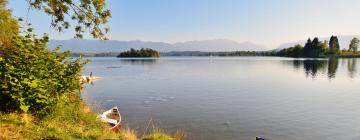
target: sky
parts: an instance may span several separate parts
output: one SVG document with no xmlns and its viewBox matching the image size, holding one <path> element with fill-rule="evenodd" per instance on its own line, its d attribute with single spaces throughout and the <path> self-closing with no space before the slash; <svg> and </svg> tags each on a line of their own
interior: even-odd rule
<svg viewBox="0 0 360 140">
<path fill-rule="evenodd" d="M 112 16 L 107 26 L 111 27 L 111 32 L 107 36 L 112 40 L 132 40 L 157 41 L 171 43 L 195 40 L 226 39 L 233 40 L 239 42 L 250 42 L 263 45 L 269 48 L 275 48 L 281 44 L 293 41 L 304 40 L 310 37 L 327 37 L 333 35 L 360 35 L 360 0 L 107 0 L 107 7 L 111 10 Z M 31 23 L 35 29 L 37 34 L 49 33 L 51 39 L 70 39 L 75 35 L 72 29 L 59 33 L 50 27 L 50 17 L 42 13 L 35 10 L 28 11 L 28 6 L 26 0 L 9 0 L 9 6 L 15 16 L 23 17 Z M 84 37 L 88 39 L 92 39 L 89 35 Z"/>
</svg>

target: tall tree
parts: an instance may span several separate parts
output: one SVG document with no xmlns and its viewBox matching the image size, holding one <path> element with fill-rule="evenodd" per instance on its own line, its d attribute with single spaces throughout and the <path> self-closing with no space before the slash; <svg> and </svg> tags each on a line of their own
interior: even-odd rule
<svg viewBox="0 0 360 140">
<path fill-rule="evenodd" d="M 305 56 L 308 57 L 310 57 L 308 55 L 311 51 L 312 46 L 312 42 L 311 38 L 308 38 L 308 39 L 304 47 L 303 51 Z"/>
<path fill-rule="evenodd" d="M 319 37 L 315 37 L 312 42 L 311 44 L 312 48 L 311 46 L 311 52 L 310 56 L 313 57 L 319 57 L 321 49 L 321 43 L 318 38 Z"/>
<path fill-rule="evenodd" d="M 319 57 L 322 53 L 322 43 L 323 42 L 319 41 L 318 37 L 316 37 L 312 40 L 309 38 L 306 43 L 304 48 L 303 53 L 305 57 Z"/>
<path fill-rule="evenodd" d="M 340 49 L 340 47 L 337 36 L 331 36 L 329 44 L 329 53 L 334 54 L 336 54 Z"/>
<path fill-rule="evenodd" d="M 358 38 L 354 37 L 351 41 L 349 47 L 349 51 L 356 52 L 357 52 L 360 41 Z"/>
<path fill-rule="evenodd" d="M 19 33 L 19 26 L 17 20 L 13 19 L 11 13 L 11 11 L 6 8 L 6 6 L 7 2 L 4 0 L 0 0 L 0 47 L 10 47 L 12 43 L 11 44 L 11 39 Z M 1 55 L 1 51 L 0 53 Z"/>
<path fill-rule="evenodd" d="M 320 45 L 320 41 L 319 41 L 318 37 L 315 37 L 312 42 L 312 46 L 316 48 L 317 47 Z"/>
<path fill-rule="evenodd" d="M 326 55 L 328 52 L 329 46 L 328 45 L 328 41 L 327 40 L 323 40 L 325 41 L 321 43 L 320 50 L 320 55 Z"/>
</svg>

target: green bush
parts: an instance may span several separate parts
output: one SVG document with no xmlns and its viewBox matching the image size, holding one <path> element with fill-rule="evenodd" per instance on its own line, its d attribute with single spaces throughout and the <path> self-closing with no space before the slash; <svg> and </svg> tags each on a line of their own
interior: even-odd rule
<svg viewBox="0 0 360 140">
<path fill-rule="evenodd" d="M 73 91 L 80 88 L 79 78 L 83 67 L 86 62 L 80 59 L 72 60 L 68 58 L 69 52 L 59 53 L 58 49 L 53 51 L 47 49 L 48 38 L 46 35 L 41 38 L 37 37 L 31 33 L 32 29 L 30 27 L 28 30 L 20 35 L 13 37 L 11 47 L 0 47 L 0 84 L 0 112 L 11 112 L 16 111 L 33 113 L 40 116 L 45 115 L 47 111 L 51 110 L 52 106 L 56 103 L 60 94 Z"/>
</svg>

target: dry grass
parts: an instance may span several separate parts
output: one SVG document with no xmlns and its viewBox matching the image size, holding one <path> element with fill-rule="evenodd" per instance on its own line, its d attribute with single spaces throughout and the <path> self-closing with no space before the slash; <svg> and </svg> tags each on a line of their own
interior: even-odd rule
<svg viewBox="0 0 360 140">
<path fill-rule="evenodd" d="M 136 131 L 128 128 L 127 128 L 123 130 L 122 129 L 121 133 L 126 139 L 127 140 L 137 140 L 138 139 L 136 133 Z"/>
<path fill-rule="evenodd" d="M 183 140 L 185 139 L 185 135 L 184 131 L 181 130 L 177 130 L 173 135 L 165 131 L 165 130 L 158 127 L 157 126 L 154 122 L 152 118 L 151 118 L 148 123 L 144 133 L 142 136 L 142 140 Z M 146 133 L 147 131 L 147 135 Z"/>
<path fill-rule="evenodd" d="M 174 135 L 173 138 L 176 140 L 181 140 L 185 139 L 185 132 L 181 130 L 177 130 Z"/>
</svg>

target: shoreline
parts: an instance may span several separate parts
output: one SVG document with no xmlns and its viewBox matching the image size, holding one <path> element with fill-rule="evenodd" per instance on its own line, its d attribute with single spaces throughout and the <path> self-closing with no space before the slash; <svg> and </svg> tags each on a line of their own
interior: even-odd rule
<svg viewBox="0 0 360 140">
<path fill-rule="evenodd" d="M 95 118 L 99 115 L 92 111 L 88 105 L 82 100 L 79 93 L 69 93 L 62 96 L 58 103 L 57 103 L 53 111 L 43 118 L 36 118 L 34 115 L 26 113 L 0 113 L 0 139 L 110 139 L 133 140 L 141 139 L 145 140 L 179 140 L 183 139 L 183 134 L 174 134 L 173 137 L 163 131 L 154 130 L 150 133 L 143 136 L 137 135 L 136 131 L 129 128 L 122 128 L 120 132 L 118 133 L 110 131 L 108 124 L 102 122 Z"/>
</svg>

